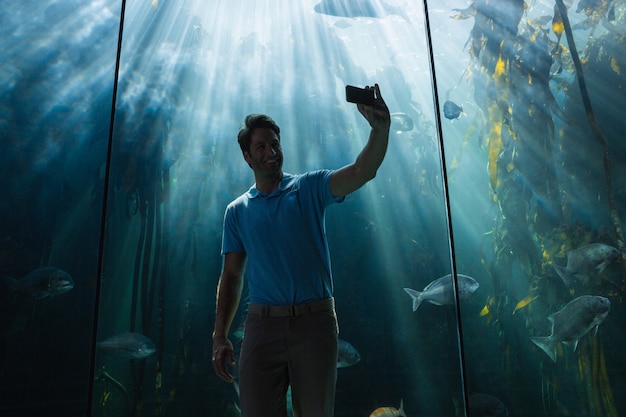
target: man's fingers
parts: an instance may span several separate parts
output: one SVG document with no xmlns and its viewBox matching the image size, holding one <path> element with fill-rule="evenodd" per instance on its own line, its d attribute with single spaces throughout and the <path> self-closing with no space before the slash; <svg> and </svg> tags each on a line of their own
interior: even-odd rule
<svg viewBox="0 0 626 417">
<path fill-rule="evenodd" d="M 226 363 L 227 359 L 230 366 L 235 366 L 234 356 L 233 352 L 226 350 L 222 348 L 219 348 L 215 351 L 214 351 L 212 360 L 214 369 L 216 374 L 221 378 L 228 382 L 233 382 L 233 377 L 226 368 Z"/>
</svg>

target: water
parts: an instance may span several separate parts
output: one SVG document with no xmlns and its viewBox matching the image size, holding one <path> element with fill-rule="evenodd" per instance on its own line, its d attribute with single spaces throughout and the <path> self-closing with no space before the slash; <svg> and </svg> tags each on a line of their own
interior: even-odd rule
<svg viewBox="0 0 626 417">
<path fill-rule="evenodd" d="M 18 279 L 41 267 L 52 266 L 68 272 L 74 280 L 73 289 L 39 301 L 15 291 L 7 278 L 0 281 L 0 412 L 13 416 L 237 415 L 237 390 L 215 377 L 210 361 L 215 289 L 220 270 L 221 222 L 225 206 L 255 181 L 235 141 L 238 128 L 248 112 L 268 113 L 280 124 L 286 172 L 297 173 L 316 168 L 338 168 L 352 161 L 365 143 L 369 128 L 354 106 L 344 101 L 344 85 L 379 85 L 391 111 L 402 115 L 402 128 L 392 129 L 388 154 L 375 179 L 326 213 L 341 337 L 359 350 L 360 362 L 338 370 L 336 416 L 366 416 L 378 407 L 403 407 L 408 416 L 461 416 L 464 408 L 464 388 L 482 401 L 475 407 L 507 408 L 511 416 L 616 416 L 624 413 L 624 261 L 618 258 L 588 280 L 565 287 L 552 265 L 566 266 L 568 251 L 596 241 L 624 250 L 618 227 L 624 218 L 624 55 L 624 3 L 610 2 L 615 12 L 590 3 L 589 18 L 576 0 L 568 13 L 592 108 L 586 108 L 565 33 L 558 40 L 551 26 L 555 3 L 541 0 L 520 9 L 521 2 L 477 2 L 479 14 L 461 13 L 469 4 L 459 1 L 428 4 L 439 109 L 435 109 L 422 3 L 409 1 L 368 2 L 353 0 L 340 13 L 334 1 L 319 1 L 218 2 L 147 0 L 126 3 L 113 130 L 110 126 L 121 2 L 52 1 L 48 3 L 7 0 L 1 14 L 0 129 L 4 152 L 0 153 L 0 275 Z M 551 335 L 550 315 L 581 294 L 609 297 L 612 308 L 597 330 L 581 336 L 576 349 L 560 344 L 554 363 L 530 338 Z M 424 303 L 415 313 L 405 287 L 422 290 L 430 281 L 452 272 L 441 149 L 445 158 L 456 272 L 473 277 L 481 286 L 457 308 Z M 143 334 L 153 340 L 157 351 L 140 362 L 96 352 L 94 342 L 129 331 Z M 457 119 L 443 117 L 443 103 L 450 100 L 464 109 Z M 243 321 L 243 306 L 233 325 L 234 333 Z M 435 111 L 440 111 L 441 137 Z"/>
</svg>

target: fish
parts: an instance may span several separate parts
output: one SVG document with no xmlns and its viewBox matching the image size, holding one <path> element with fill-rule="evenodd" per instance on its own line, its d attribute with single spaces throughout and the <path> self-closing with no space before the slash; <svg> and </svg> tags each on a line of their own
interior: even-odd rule
<svg viewBox="0 0 626 417">
<path fill-rule="evenodd" d="M 454 304 L 454 300 L 455 296 L 452 275 L 448 274 L 433 281 L 426 286 L 422 292 L 409 288 L 403 288 L 407 292 L 412 299 L 413 311 L 416 311 L 422 302 L 426 301 L 436 305 L 449 305 Z M 479 284 L 474 278 L 461 274 L 457 274 L 458 280 L 458 295 L 461 300 L 469 298 L 478 288 Z"/>
<path fill-rule="evenodd" d="M 399 416 L 406 417 L 403 407 L 403 400 L 401 399 L 399 410 L 392 407 L 381 407 L 376 409 L 371 413 L 369 417 L 395 417 Z"/>
<path fill-rule="evenodd" d="M 448 120 L 458 119 L 461 114 L 462 112 L 463 114 L 463 108 L 452 101 L 447 100 L 449 101 L 444 102 L 443 109 L 444 115 Z"/>
<path fill-rule="evenodd" d="M 579 340 L 592 329 L 595 329 L 594 336 L 600 324 L 602 323 L 609 313 L 611 304 L 609 299 L 602 296 L 584 295 L 576 298 L 567 303 L 562 309 L 548 317 L 552 324 L 552 332 L 550 336 L 544 337 L 531 337 L 531 341 L 545 352 L 553 362 L 556 362 L 556 346 L 560 343 L 564 343 L 571 346 L 575 352 Z"/>
<path fill-rule="evenodd" d="M 34 270 L 19 280 L 9 277 L 4 277 L 10 288 L 20 293 L 26 294 L 38 300 L 52 297 L 69 291 L 74 288 L 74 281 L 70 275 L 65 271 L 56 267 L 43 267 Z"/>
<path fill-rule="evenodd" d="M 488 305 L 486 304 L 485 304 L 479 313 L 479 316 L 482 317 L 486 316 L 490 314 L 490 309 Z"/>
<path fill-rule="evenodd" d="M 514 314 L 519 310 L 527 306 L 531 303 L 538 298 L 538 296 L 534 296 L 528 295 L 526 297 L 518 302 L 515 307 L 512 314 Z"/>
<path fill-rule="evenodd" d="M 359 362 L 361 358 L 359 352 L 351 344 L 344 340 L 340 339 L 338 341 L 338 349 L 337 368 L 342 368 L 351 366 Z"/>
<path fill-rule="evenodd" d="M 568 287 L 572 285 L 574 278 L 580 281 L 584 284 L 588 284 L 591 274 L 595 276 L 599 274 L 612 262 L 620 256 L 620 251 L 614 247 L 601 243 L 592 243 L 573 250 L 567 251 L 567 266 L 563 267 L 555 264 L 553 266 L 556 272 L 562 280 Z"/>
<path fill-rule="evenodd" d="M 469 405 L 470 415 L 473 417 L 509 417 L 509 412 L 505 405 L 496 397 L 492 395 L 481 393 L 474 393 L 469 395 Z"/>
<path fill-rule="evenodd" d="M 408 20 L 405 14 L 401 8 L 393 6 L 383 1 L 359 0 L 323 0 L 314 6 L 314 10 L 316 13 L 333 16 L 351 18 L 358 17 L 381 18 L 390 15 L 398 15 Z"/>
<path fill-rule="evenodd" d="M 401 112 L 397 112 L 395 113 L 391 113 L 390 117 L 391 119 L 391 128 L 398 133 L 410 131 L 414 128 L 414 123 L 412 119 L 406 114 Z"/>
<path fill-rule="evenodd" d="M 109 355 L 120 358 L 131 359 L 143 359 L 155 353 L 156 352 L 156 348 L 153 342 L 147 337 L 141 334 L 132 332 L 125 332 L 96 343 L 96 347 Z"/>
</svg>

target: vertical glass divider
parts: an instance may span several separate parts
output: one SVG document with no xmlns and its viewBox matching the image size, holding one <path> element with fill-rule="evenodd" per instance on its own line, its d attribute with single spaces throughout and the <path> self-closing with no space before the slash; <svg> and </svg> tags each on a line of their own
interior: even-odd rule
<svg viewBox="0 0 626 417">
<path fill-rule="evenodd" d="M 451 262 L 451 272 L 454 284 L 454 290 L 457 331 L 457 340 L 459 355 L 461 386 L 463 393 L 463 407 L 465 415 L 469 417 L 469 402 L 466 384 L 466 377 L 465 358 L 464 354 L 462 324 L 458 288 L 455 251 L 450 202 L 443 136 L 440 113 L 440 109 L 432 41 L 429 15 L 428 0 L 423 0 L 427 49 L 431 74 L 433 103 L 436 129 L 439 144 L 441 169 L 442 171 L 442 187 L 444 194 L 444 200 L 448 230 L 450 258 Z"/>
<path fill-rule="evenodd" d="M 93 320 L 93 325 L 90 362 L 89 366 L 90 372 L 86 415 L 91 417 L 93 409 L 93 404 L 95 373 L 95 368 L 96 348 L 98 324 L 99 305 L 104 259 L 104 251 L 107 211 L 111 165 L 111 159 L 113 140 L 115 116 L 122 44 L 125 13 L 126 4 L 126 0 L 121 0 L 120 20 L 119 25 L 115 67 L 111 106 L 109 129 L 103 186 L 103 197 L 101 214 L 100 235 L 100 242 L 98 256 L 98 271 L 96 280 L 94 301 Z"/>
</svg>

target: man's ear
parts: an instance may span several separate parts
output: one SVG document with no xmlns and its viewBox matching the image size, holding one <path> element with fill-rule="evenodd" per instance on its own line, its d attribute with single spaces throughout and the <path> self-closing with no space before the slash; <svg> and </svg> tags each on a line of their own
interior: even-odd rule
<svg viewBox="0 0 626 417">
<path fill-rule="evenodd" d="M 251 168 L 250 158 L 250 155 L 248 151 L 243 151 L 245 152 L 242 152 L 245 160 Z"/>
</svg>

